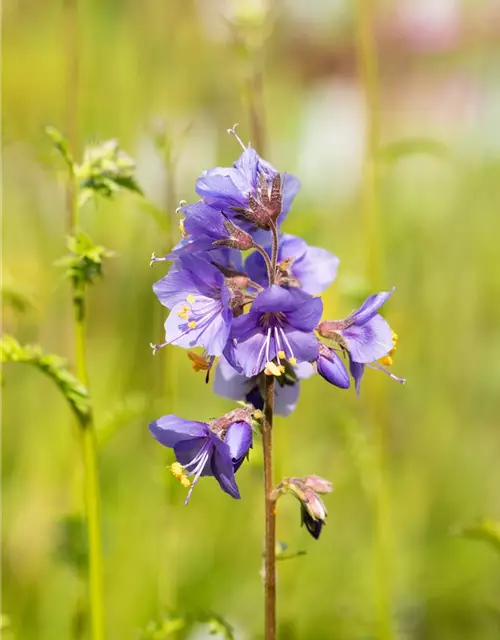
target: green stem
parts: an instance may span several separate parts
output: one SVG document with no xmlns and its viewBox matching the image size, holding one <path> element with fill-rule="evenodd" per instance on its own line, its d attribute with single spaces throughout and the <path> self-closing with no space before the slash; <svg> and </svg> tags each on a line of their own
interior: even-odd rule
<svg viewBox="0 0 500 640">
<path fill-rule="evenodd" d="M 363 222 L 365 250 L 367 261 L 367 279 L 374 290 L 380 286 L 380 273 L 382 252 L 382 238 L 380 230 L 378 158 L 380 136 L 377 55 L 372 26 L 373 20 L 374 4 L 373 0 L 357 0 L 357 51 L 366 105 L 366 138 L 362 188 L 363 194 Z M 391 611 L 391 565 L 390 504 L 385 475 L 386 459 L 386 441 L 383 392 L 379 389 L 372 389 L 370 393 L 370 404 L 373 408 L 375 466 L 373 481 L 374 493 L 374 506 L 376 525 L 376 565 L 375 569 L 376 579 L 378 639 L 383 640 L 391 640 L 394 636 Z"/>
<path fill-rule="evenodd" d="M 273 473 L 272 436 L 275 384 L 275 379 L 273 375 L 265 376 L 266 385 L 263 429 L 262 430 L 264 466 L 265 512 L 265 553 L 264 576 L 265 606 L 265 640 L 275 640 L 276 636 L 276 559 L 275 555 L 276 543 L 276 520 Z"/>
<path fill-rule="evenodd" d="M 89 599 L 91 635 L 92 640 L 104 640 L 104 618 L 102 572 L 100 497 L 98 478 L 97 451 L 97 442 L 92 410 L 89 414 L 85 419 L 80 420 L 80 429 L 82 453 L 84 468 L 84 491 L 89 558 L 88 565 Z M 84 386 L 88 388 L 87 360 L 86 355 L 86 320 L 85 293 L 83 288 L 73 285 L 74 326 L 75 352 L 77 376 Z M 77 229 L 79 220 L 78 187 L 72 175 L 71 183 L 72 205 L 71 218 L 73 231 Z"/>
</svg>

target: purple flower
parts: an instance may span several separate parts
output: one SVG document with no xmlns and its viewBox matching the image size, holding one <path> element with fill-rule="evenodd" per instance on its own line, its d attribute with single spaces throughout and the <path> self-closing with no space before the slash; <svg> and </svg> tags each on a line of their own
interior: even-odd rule
<svg viewBox="0 0 500 640">
<path fill-rule="evenodd" d="M 232 167 L 217 167 L 207 171 L 196 181 L 196 191 L 202 198 L 205 203 L 231 216 L 239 215 L 244 219 L 267 229 L 265 217 L 268 213 L 274 221 L 280 223 L 288 211 L 297 192 L 300 187 L 300 182 L 293 176 L 285 174 L 279 174 L 273 166 L 261 159 L 254 149 L 247 147 Z M 257 223 L 258 218 L 263 224 Z"/>
<path fill-rule="evenodd" d="M 231 331 L 233 359 L 226 348 L 225 354 L 232 366 L 236 360 L 236 369 L 240 368 L 246 377 L 252 377 L 265 370 L 279 376 L 284 370 L 281 361 L 286 359 L 293 366 L 299 362 L 315 361 L 318 354 L 318 341 L 314 333 L 314 329 L 322 313 L 322 300 L 315 298 L 298 289 L 287 289 L 273 284 L 256 297 L 248 314 L 234 318 Z M 277 359 L 277 366 L 272 362 Z"/>
<path fill-rule="evenodd" d="M 320 342 L 317 363 L 317 371 L 322 377 L 330 383 L 340 388 L 345 389 L 349 388 L 350 384 L 349 376 L 342 360 L 338 354 L 332 349 Z"/>
<path fill-rule="evenodd" d="M 217 395 L 236 400 L 244 400 L 250 403 L 257 409 L 263 410 L 264 404 L 262 385 L 263 379 L 261 375 L 249 378 L 235 370 L 223 356 L 219 361 L 215 374 L 213 389 Z M 304 362 L 292 367 L 287 363 L 285 374 L 277 378 L 277 383 L 275 387 L 275 411 L 278 415 L 287 416 L 295 409 L 299 394 L 299 381 L 307 378 L 315 373 L 311 363 Z"/>
<path fill-rule="evenodd" d="M 321 336 L 338 342 L 346 348 L 352 360 L 358 363 L 371 363 L 386 355 L 393 348 L 392 333 L 389 325 L 381 315 L 377 313 L 379 309 L 393 293 L 394 289 L 389 292 L 383 292 L 370 296 L 359 309 L 354 312 L 344 320 L 338 321 L 322 321 L 317 328 Z"/>
<path fill-rule="evenodd" d="M 350 368 L 358 394 L 361 378 L 364 372 L 364 365 L 382 370 L 400 383 L 404 384 L 405 380 L 392 374 L 376 361 L 386 356 L 394 349 L 393 334 L 388 322 L 377 312 L 393 293 L 394 287 L 391 291 L 375 294 L 366 299 L 360 307 L 344 320 L 338 321 L 323 321 L 318 325 L 317 330 L 321 336 L 336 343 L 349 354 Z M 330 366 L 330 376 L 335 377 L 333 371 Z M 340 361 L 336 359 L 332 364 L 338 365 Z"/>
<path fill-rule="evenodd" d="M 153 289 L 161 303 L 171 311 L 165 323 L 166 338 L 163 344 L 154 346 L 155 350 L 171 343 L 185 348 L 204 347 L 208 355 L 221 355 L 228 339 L 233 315 L 230 307 L 231 299 L 230 289 L 226 286 L 223 274 L 214 266 L 200 256 L 184 255 L 174 265 L 166 276 L 153 285 Z"/>
<path fill-rule="evenodd" d="M 338 258 L 326 250 L 318 247 L 311 247 L 301 238 L 288 234 L 280 234 L 278 257 L 278 283 L 287 286 L 298 286 L 308 293 L 315 295 L 322 293 L 334 280 L 336 276 L 339 262 Z M 257 251 L 248 256 L 245 265 L 248 274 L 252 280 L 264 286 L 267 285 L 267 271 L 263 258 Z"/>
<path fill-rule="evenodd" d="M 150 423 L 149 428 L 152 436 L 163 445 L 174 450 L 177 462 L 171 466 L 172 473 L 186 486 L 190 487 L 185 501 L 187 505 L 194 487 L 201 476 L 214 476 L 223 490 L 234 498 L 241 498 L 235 479 L 235 472 L 239 467 L 247 454 L 252 444 L 252 430 L 250 424 L 250 415 L 244 408 L 232 412 L 210 423 L 185 420 L 174 415 L 164 416 Z"/>
</svg>

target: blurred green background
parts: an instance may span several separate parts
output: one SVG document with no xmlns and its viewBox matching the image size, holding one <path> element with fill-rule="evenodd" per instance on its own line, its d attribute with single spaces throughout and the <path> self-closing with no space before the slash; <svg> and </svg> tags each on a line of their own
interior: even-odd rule
<svg viewBox="0 0 500 640">
<path fill-rule="evenodd" d="M 204 168 L 232 163 L 240 150 L 225 130 L 237 121 L 244 141 L 252 138 L 249 85 L 255 65 L 264 64 L 262 102 L 265 118 L 266 158 L 281 170 L 299 175 L 303 186 L 284 228 L 336 253 L 341 261 L 338 279 L 324 297 L 327 317 L 344 317 L 372 287 L 398 287 L 384 313 L 400 338 L 393 371 L 409 379 L 405 388 L 372 371 L 365 376 L 361 397 L 332 388 L 318 376 L 303 385 L 297 411 L 276 424 L 276 477 L 317 473 L 334 481 L 335 492 L 326 499 L 330 517 L 318 543 L 300 528 L 297 503 L 285 497 L 278 510 L 278 538 L 306 555 L 278 564 L 279 638 L 357 639 L 488 640 L 500 637 L 500 558 L 493 547 L 452 535 L 481 516 L 500 519 L 499 464 L 500 296 L 500 15 L 494 3 L 386 1 L 377 3 L 374 28 L 378 45 L 381 141 L 378 234 L 368 233 L 360 202 L 366 113 L 357 60 L 355 4 L 347 0 L 307 2 L 288 0 L 274 3 L 270 17 L 255 27 L 265 3 L 193 0 L 81 1 L 72 19 L 72 2 L 5 0 L 3 14 L 3 287 L 22 291 L 31 301 L 22 312 L 3 301 L 3 328 L 23 342 L 34 342 L 74 362 L 70 288 L 53 262 L 65 252 L 66 217 L 63 169 L 42 129 L 49 123 L 71 136 L 68 104 L 77 104 L 78 142 L 115 138 L 137 160 L 139 184 L 167 222 L 180 199 L 194 200 L 194 180 Z M 263 503 L 259 442 L 238 477 L 243 500 L 234 502 L 209 479 L 200 483 L 188 508 L 183 507 L 184 491 L 164 467 L 173 458 L 148 435 L 147 421 L 169 412 L 204 420 L 231 409 L 233 403 L 214 396 L 179 348 L 152 356 L 149 343 L 161 340 L 162 313 L 150 285 L 166 272 L 161 264 L 148 269 L 149 254 L 165 252 L 171 241 L 140 197 L 125 195 L 85 206 L 80 223 L 94 240 L 117 252 L 105 265 L 105 278 L 89 290 L 88 352 L 91 390 L 98 430 L 112 432 L 100 448 L 107 630 L 109 638 L 128 639 L 167 611 L 218 612 L 235 627 L 238 639 L 260 638 L 263 621 L 261 566 Z M 5 366 L 3 392 L 3 605 L 15 639 L 79 638 L 76 619 L 86 592 L 81 576 L 61 557 L 61 521 L 82 509 L 82 474 L 75 420 L 54 385 L 35 370 L 21 365 Z M 374 446 L 383 433 L 385 491 L 380 491 Z M 158 130 L 165 131 L 174 151 L 167 163 L 153 142 Z M 392 633 L 383 632 L 384 610 L 391 612 Z M 378 274 L 369 272 L 370 256 L 376 256 Z M 202 628 L 189 637 L 205 638 Z"/>
</svg>

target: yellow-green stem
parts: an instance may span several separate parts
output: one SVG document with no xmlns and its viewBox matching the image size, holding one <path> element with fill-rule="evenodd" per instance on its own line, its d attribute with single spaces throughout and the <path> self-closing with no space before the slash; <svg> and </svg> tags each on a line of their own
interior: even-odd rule
<svg viewBox="0 0 500 640">
<path fill-rule="evenodd" d="M 380 135 L 377 55 L 373 31 L 374 0 L 357 0 L 357 51 L 366 108 L 366 133 L 362 188 L 364 240 L 366 259 L 367 280 L 375 291 L 380 285 L 380 275 L 383 251 L 382 246 L 382 235 L 380 231 L 378 159 Z M 392 604 L 391 563 L 390 503 L 385 474 L 386 466 L 386 444 L 384 399 L 380 389 L 374 389 L 369 398 L 373 411 L 375 470 L 373 479 L 374 493 L 376 564 L 375 568 L 377 600 L 376 604 L 378 635 L 379 640 L 391 640 L 394 636 L 391 611 Z"/>
<path fill-rule="evenodd" d="M 96 434 L 92 410 L 85 420 L 80 423 L 80 434 L 84 472 L 84 492 L 88 547 L 88 580 L 91 638 L 95 640 L 105 640 L 102 574 L 101 525 L 100 510 L 100 497 L 98 477 Z M 76 369 L 78 378 L 88 389 L 87 359 L 86 354 L 86 308 L 83 288 L 73 284 L 74 330 Z M 71 185 L 72 205 L 71 218 L 73 231 L 77 229 L 79 220 L 78 189 L 74 177 L 71 175 Z"/>
</svg>

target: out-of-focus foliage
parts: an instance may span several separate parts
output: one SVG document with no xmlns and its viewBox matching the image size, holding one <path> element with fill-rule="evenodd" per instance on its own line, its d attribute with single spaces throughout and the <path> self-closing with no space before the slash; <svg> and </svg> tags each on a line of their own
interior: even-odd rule
<svg viewBox="0 0 500 640">
<path fill-rule="evenodd" d="M 102 246 L 94 244 L 90 237 L 80 230 L 75 235 L 69 236 L 67 240 L 67 247 L 70 253 L 56 261 L 57 266 L 64 268 L 64 275 L 74 282 L 76 290 L 81 291 L 87 284 L 91 284 L 96 277 L 102 276 L 102 267 L 103 259 L 112 257 L 114 253 Z"/>
<path fill-rule="evenodd" d="M 170 638 L 178 637 L 178 633 L 182 631 L 186 632 L 195 627 L 201 624 L 208 627 L 208 632 L 210 636 L 214 636 L 223 640 L 235 640 L 233 629 L 220 615 L 210 613 L 208 614 L 189 615 L 177 614 L 170 614 L 166 616 L 159 622 L 150 622 L 144 631 L 140 633 L 139 638 L 142 640 L 167 640 Z"/>
<path fill-rule="evenodd" d="M 66 366 L 66 361 L 57 355 L 45 353 L 39 345 L 20 345 L 18 341 L 10 335 L 4 334 L 0 340 L 0 358 L 2 363 L 21 363 L 31 365 L 46 375 L 54 382 L 61 392 L 80 422 L 84 423 L 90 412 L 90 403 L 87 389 L 74 375 L 69 372 Z"/>
<path fill-rule="evenodd" d="M 496 551 L 500 551 L 500 523 L 490 520 L 483 520 L 473 524 L 469 525 L 459 529 L 456 531 L 457 535 L 472 539 L 479 540 L 486 542 L 493 547 Z"/>
</svg>

